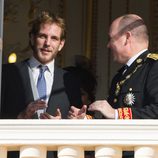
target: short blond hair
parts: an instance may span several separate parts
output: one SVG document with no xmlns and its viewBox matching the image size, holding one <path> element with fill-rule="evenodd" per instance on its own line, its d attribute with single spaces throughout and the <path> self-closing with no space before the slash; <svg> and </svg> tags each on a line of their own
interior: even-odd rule
<svg viewBox="0 0 158 158">
<path fill-rule="evenodd" d="M 40 29 L 40 26 L 43 24 L 52 24 L 54 23 L 60 27 L 62 31 L 61 34 L 60 39 L 63 40 L 66 38 L 66 28 L 64 19 L 52 13 L 50 13 L 46 11 L 42 11 L 40 15 L 30 23 L 31 25 L 31 29 L 29 33 L 30 35 L 34 34 L 32 35 L 37 35 Z"/>
</svg>

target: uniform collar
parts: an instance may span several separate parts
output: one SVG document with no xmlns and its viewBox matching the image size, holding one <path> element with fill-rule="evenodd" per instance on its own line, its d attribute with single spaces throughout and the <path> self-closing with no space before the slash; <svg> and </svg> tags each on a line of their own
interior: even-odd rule
<svg viewBox="0 0 158 158">
<path fill-rule="evenodd" d="M 136 67 L 140 67 L 140 65 L 142 65 L 146 60 L 146 58 L 149 53 L 149 51 L 147 50 L 142 50 L 137 57 L 136 55 L 135 58 L 133 59 L 135 59 L 128 68 L 127 70 L 123 75 L 123 77 L 125 77 L 130 74 L 134 72 L 136 68 Z"/>
<path fill-rule="evenodd" d="M 126 64 L 129 68 L 135 60 L 140 56 L 142 55 L 140 54 L 142 54 L 146 51 L 148 50 L 146 49 L 145 49 L 141 51 L 135 55 L 130 59 L 128 61 Z"/>
</svg>

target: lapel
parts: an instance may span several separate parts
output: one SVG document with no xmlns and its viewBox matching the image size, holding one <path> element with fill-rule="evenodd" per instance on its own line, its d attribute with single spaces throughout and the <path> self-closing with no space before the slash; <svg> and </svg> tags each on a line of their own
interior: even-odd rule
<svg viewBox="0 0 158 158">
<path fill-rule="evenodd" d="M 62 90 L 66 87 L 64 87 L 63 74 L 61 70 L 61 69 L 56 66 L 54 68 L 54 78 L 51 92 L 48 103 L 48 108 L 47 110 L 49 114 L 49 112 L 51 113 L 52 111 L 56 111 L 56 110 L 60 105 L 53 104 L 58 100 L 56 99 L 60 99 L 56 96 L 58 96 L 60 91 L 64 91 Z"/>
<path fill-rule="evenodd" d="M 63 83 L 62 71 L 61 73 L 59 68 L 55 66 L 54 69 L 54 79 L 53 83 L 50 97 L 51 97 L 57 94 L 61 89 L 63 85 L 62 83 Z"/>
<path fill-rule="evenodd" d="M 18 64 L 17 66 L 19 70 L 19 72 L 21 75 L 22 80 L 25 91 L 26 102 L 29 102 L 34 100 L 32 91 L 31 86 L 29 74 L 28 70 L 27 61 L 26 59 L 25 61 L 23 61 L 19 63 Z"/>
</svg>

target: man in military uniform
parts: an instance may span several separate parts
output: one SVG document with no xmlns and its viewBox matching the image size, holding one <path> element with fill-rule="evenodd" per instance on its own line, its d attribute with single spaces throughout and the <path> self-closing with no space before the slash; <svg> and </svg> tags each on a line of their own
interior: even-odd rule
<svg viewBox="0 0 158 158">
<path fill-rule="evenodd" d="M 109 32 L 110 40 L 107 46 L 110 48 L 113 55 L 114 60 L 124 65 L 113 78 L 109 94 L 108 100 L 102 100 L 96 101 L 89 105 L 88 111 L 100 111 L 105 118 L 116 119 L 157 119 L 158 117 L 158 63 L 158 54 L 149 53 L 148 49 L 149 43 L 149 38 L 147 28 L 142 18 L 137 15 L 133 14 L 129 14 L 119 17 L 112 22 Z M 86 107 L 85 104 L 78 114 L 77 110 L 73 106 L 69 112 L 69 118 L 82 118 L 77 115 L 83 116 L 86 111 Z"/>
<path fill-rule="evenodd" d="M 149 42 L 149 38 L 147 28 L 142 18 L 137 15 L 133 14 L 128 14 L 123 16 L 119 17 L 112 22 L 109 32 L 110 40 L 107 46 L 110 48 L 113 55 L 114 60 L 124 65 L 113 78 L 109 94 L 108 100 L 102 100 L 96 101 L 89 105 L 88 111 L 98 111 L 103 114 L 104 118 L 115 119 L 158 119 L 158 58 L 158 54 L 153 54 L 148 51 Z M 69 118 L 80 118 L 85 117 L 87 107 L 85 104 L 82 109 L 78 110 L 72 106 L 69 112 Z M 125 157 L 126 158 L 133 157 L 133 152 L 131 155 L 128 151 Z"/>
<path fill-rule="evenodd" d="M 122 64 L 126 64 L 126 69 L 124 70 L 120 69 L 113 79 L 110 90 L 109 95 L 108 101 L 104 100 L 95 102 L 91 104 L 88 110 L 94 111 L 96 110 L 101 112 L 105 118 L 126 119 L 158 119 L 158 86 L 157 88 L 158 82 L 158 54 L 153 54 L 148 51 L 149 40 L 147 28 L 142 18 L 137 15 L 133 14 L 129 14 L 120 17 L 113 21 L 111 25 L 109 33 L 110 39 L 108 46 L 111 50 L 114 57 L 114 60 Z"/>
</svg>

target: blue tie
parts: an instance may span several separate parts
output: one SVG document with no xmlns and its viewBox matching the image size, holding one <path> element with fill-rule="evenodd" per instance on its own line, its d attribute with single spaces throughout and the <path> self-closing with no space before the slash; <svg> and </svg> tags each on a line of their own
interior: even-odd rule
<svg viewBox="0 0 158 158">
<path fill-rule="evenodd" d="M 40 71 L 37 83 L 37 87 L 40 100 L 41 99 L 46 100 L 47 96 L 46 93 L 46 81 L 44 76 L 44 72 L 48 69 L 47 66 L 44 66 L 40 65 L 39 67 Z"/>
</svg>

